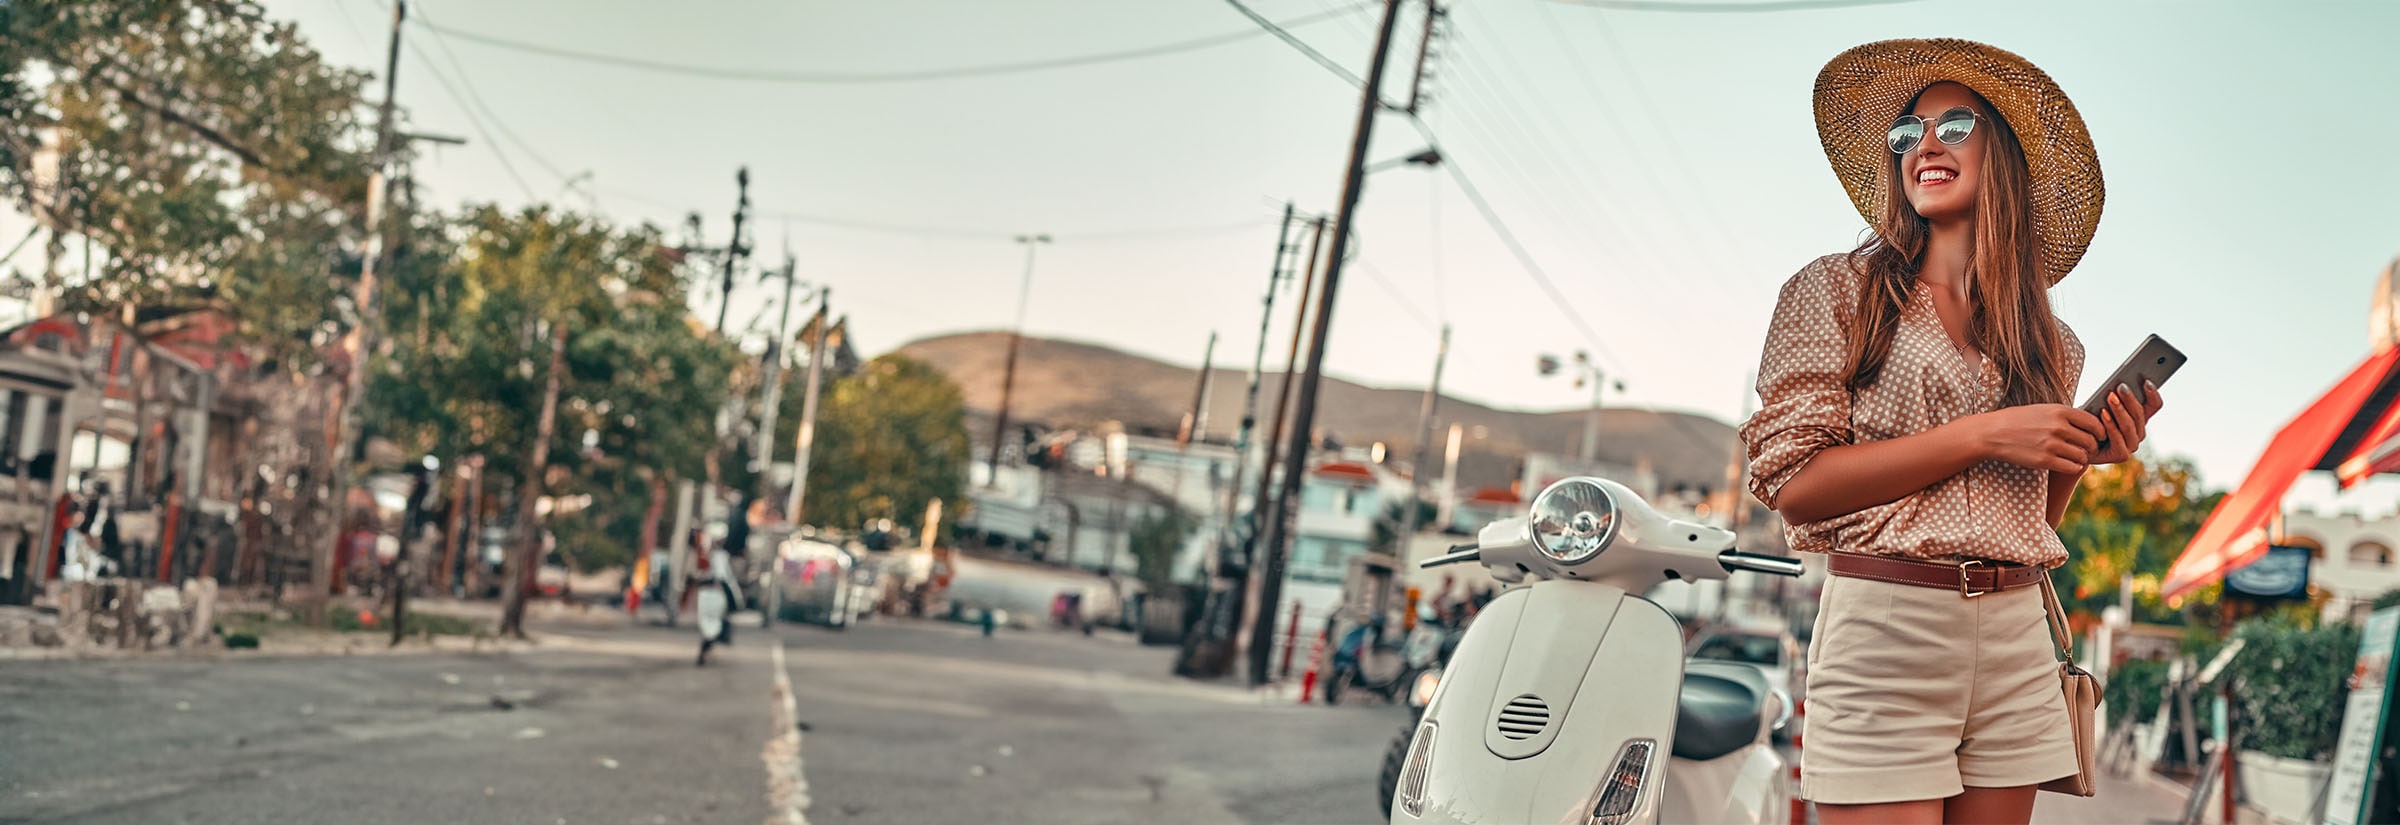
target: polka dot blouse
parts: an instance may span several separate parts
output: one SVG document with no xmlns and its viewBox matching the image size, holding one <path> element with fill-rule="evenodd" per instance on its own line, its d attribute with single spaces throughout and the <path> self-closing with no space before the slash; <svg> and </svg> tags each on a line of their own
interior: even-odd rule
<svg viewBox="0 0 2400 825">
<path fill-rule="evenodd" d="M 1778 507 L 1780 489 L 1821 451 L 1831 447 L 1889 439 L 1923 432 L 1957 419 L 1998 409 L 2003 391 L 2000 375 L 1989 359 L 1963 353 L 1949 337 L 1926 290 L 1917 290 L 1903 311 L 1891 352 L 1876 384 L 1852 394 L 1845 386 L 1849 340 L 1856 334 L 1856 301 L 1864 279 L 1846 254 L 1818 258 L 1784 284 L 1765 343 L 1756 384 L 1763 406 L 1740 430 L 1750 465 L 1750 491 L 1769 507 Z M 1810 552 L 1842 552 L 1944 560 L 1976 559 L 2058 566 L 2067 554 L 2046 516 L 2048 472 L 1989 460 L 1898 501 L 1814 522 L 1787 524 L 1786 532 L 1793 549 Z M 2086 354 L 2075 334 L 2060 321 L 2069 375 L 2080 375 Z"/>
</svg>

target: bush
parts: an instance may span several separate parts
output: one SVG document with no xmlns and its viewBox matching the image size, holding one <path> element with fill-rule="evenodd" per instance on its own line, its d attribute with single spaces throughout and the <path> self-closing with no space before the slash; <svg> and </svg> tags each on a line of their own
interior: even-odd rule
<svg viewBox="0 0 2400 825">
<path fill-rule="evenodd" d="M 2243 719 L 2244 746 L 2277 757 L 2305 760 L 2325 760 L 2336 745 L 2345 708 L 2348 679 L 2361 639 L 2357 627 L 2340 623 L 2309 630 L 2288 621 L 2266 620 L 2244 623 L 2234 635 L 2247 645 L 2228 669 Z"/>
<path fill-rule="evenodd" d="M 2136 659 L 2127 661 L 2112 671 L 2104 688 L 2104 706 L 2107 719 L 2112 726 L 2131 718 L 2138 724 L 2153 719 L 2163 703 L 2163 689 L 2169 667 L 2165 661 Z"/>
</svg>

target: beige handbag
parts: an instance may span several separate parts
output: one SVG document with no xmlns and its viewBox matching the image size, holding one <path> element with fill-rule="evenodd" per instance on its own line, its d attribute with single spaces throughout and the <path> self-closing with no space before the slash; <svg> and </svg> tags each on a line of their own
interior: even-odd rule
<svg viewBox="0 0 2400 825">
<path fill-rule="evenodd" d="M 2050 576 L 2043 575 L 2041 582 L 2049 622 L 2060 657 L 2059 671 L 2075 747 L 2078 769 L 2075 774 L 2040 784 L 2038 790 L 2085 797 L 2096 795 L 2096 767 L 2095 718 L 2102 699 L 2101 685 L 2096 677 L 2075 664 L 2073 638 Z"/>
</svg>

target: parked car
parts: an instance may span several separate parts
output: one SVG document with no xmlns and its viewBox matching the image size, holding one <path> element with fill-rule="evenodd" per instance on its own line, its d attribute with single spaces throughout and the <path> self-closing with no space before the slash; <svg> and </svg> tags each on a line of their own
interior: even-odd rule
<svg viewBox="0 0 2400 825">
<path fill-rule="evenodd" d="M 833 544 L 794 536 L 783 541 L 777 550 L 772 571 L 766 575 L 765 599 L 773 606 L 769 613 L 780 620 L 816 623 L 842 630 L 873 608 L 871 587 L 874 580 L 872 571 L 861 571 L 853 553 Z"/>
</svg>

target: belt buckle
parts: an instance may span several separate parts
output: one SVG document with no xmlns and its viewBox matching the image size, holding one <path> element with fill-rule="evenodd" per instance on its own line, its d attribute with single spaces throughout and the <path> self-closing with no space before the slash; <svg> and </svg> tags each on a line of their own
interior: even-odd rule
<svg viewBox="0 0 2400 825">
<path fill-rule="evenodd" d="M 1997 591 L 1989 590 L 1975 590 L 1971 588 L 1969 581 L 1969 570 L 1979 566 L 1990 569 L 1988 564 L 1982 559 L 1969 559 L 1958 563 L 1959 577 L 1959 591 L 1963 598 L 1969 599 Z"/>
</svg>

